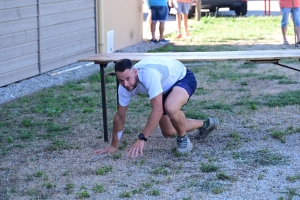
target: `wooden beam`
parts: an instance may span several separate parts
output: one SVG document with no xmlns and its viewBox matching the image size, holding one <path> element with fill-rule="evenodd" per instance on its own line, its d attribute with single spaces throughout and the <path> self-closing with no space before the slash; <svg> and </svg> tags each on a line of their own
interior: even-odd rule
<svg viewBox="0 0 300 200">
<path fill-rule="evenodd" d="M 79 61 L 104 62 L 106 63 L 111 62 L 116 62 L 124 58 L 126 58 L 136 62 L 140 61 L 144 58 L 152 56 L 161 57 L 166 57 L 175 59 L 184 62 L 209 61 L 232 61 L 243 60 L 260 61 L 264 60 L 265 61 L 271 61 L 285 59 L 300 59 L 300 49 L 282 49 L 280 50 L 264 50 L 242 51 L 230 51 L 208 52 L 176 52 L 154 53 L 102 53 L 93 55 L 86 58 L 79 59 Z"/>
</svg>

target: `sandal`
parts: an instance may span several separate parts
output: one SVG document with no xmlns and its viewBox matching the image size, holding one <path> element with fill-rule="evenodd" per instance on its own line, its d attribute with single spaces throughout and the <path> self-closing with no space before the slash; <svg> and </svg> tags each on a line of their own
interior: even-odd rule
<svg viewBox="0 0 300 200">
<path fill-rule="evenodd" d="M 284 40 L 283 45 L 289 45 L 288 41 Z"/>
<path fill-rule="evenodd" d="M 178 39 L 182 37 L 181 33 L 180 35 L 179 33 L 176 37 L 177 39 L 178 37 Z"/>
</svg>

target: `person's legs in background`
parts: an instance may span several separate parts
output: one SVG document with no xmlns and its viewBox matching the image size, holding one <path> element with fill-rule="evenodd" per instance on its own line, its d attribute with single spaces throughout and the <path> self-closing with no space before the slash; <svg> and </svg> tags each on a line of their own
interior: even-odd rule
<svg viewBox="0 0 300 200">
<path fill-rule="evenodd" d="M 169 10 L 168 6 L 160 6 L 157 8 L 157 12 L 158 16 L 157 16 L 160 23 L 159 28 L 160 37 L 159 42 L 160 44 L 164 44 L 169 43 L 169 40 L 165 40 L 164 37 L 165 22 L 166 22 Z M 153 21 L 153 18 L 152 19 Z"/>
<path fill-rule="evenodd" d="M 177 9 L 176 19 L 178 28 L 178 36 L 177 34 L 176 38 L 180 38 L 182 37 L 181 28 L 181 22 L 183 18 L 184 27 L 185 31 L 185 36 L 187 37 L 191 36 L 190 35 L 188 31 L 188 19 L 189 5 L 190 7 L 189 3 L 177 2 L 178 6 L 176 9 Z"/>
<path fill-rule="evenodd" d="M 291 12 L 291 8 L 281 8 L 282 19 L 281 20 L 281 27 L 283 38 L 283 43 L 284 45 L 288 45 L 289 44 L 287 40 L 286 33 L 287 35 L 287 27 L 289 19 L 289 13 Z"/>
<path fill-rule="evenodd" d="M 188 3 L 182 3 L 184 4 L 183 7 L 183 13 L 182 11 L 183 15 L 183 19 L 185 32 L 186 35 L 184 36 L 189 37 L 190 35 L 188 29 L 188 15 L 190 7 L 190 4 Z"/>
<path fill-rule="evenodd" d="M 183 3 L 179 2 L 177 2 L 176 7 L 175 7 L 177 11 L 176 17 L 178 32 L 178 36 L 177 34 L 176 38 L 180 38 L 182 37 L 181 30 L 181 25 L 182 13 L 182 9 Z"/>
<path fill-rule="evenodd" d="M 157 6 L 150 6 L 151 12 L 151 35 L 152 39 L 150 40 L 152 43 L 156 43 L 158 42 L 155 36 L 156 28 L 156 24 L 158 20 L 158 17 Z"/>
<path fill-rule="evenodd" d="M 295 29 L 296 41 L 296 46 L 299 47 L 300 47 L 300 7 L 296 7 L 298 8 L 294 8 L 293 13 L 293 20 Z"/>
<path fill-rule="evenodd" d="M 156 29 L 156 25 L 157 21 L 153 21 L 152 19 L 151 26 L 151 33 L 152 37 L 151 42 L 155 42 L 153 43 L 157 42 L 156 43 L 158 42 L 155 36 Z"/>
<path fill-rule="evenodd" d="M 176 38 L 181 38 L 182 37 L 181 30 L 181 21 L 182 17 L 180 12 L 179 14 L 177 10 L 176 18 L 178 30 L 178 36 L 177 34 Z"/>
<path fill-rule="evenodd" d="M 161 40 L 165 39 L 164 38 L 164 36 L 163 33 L 164 35 L 165 22 L 166 21 L 160 21 L 159 27 L 160 39 Z"/>
</svg>

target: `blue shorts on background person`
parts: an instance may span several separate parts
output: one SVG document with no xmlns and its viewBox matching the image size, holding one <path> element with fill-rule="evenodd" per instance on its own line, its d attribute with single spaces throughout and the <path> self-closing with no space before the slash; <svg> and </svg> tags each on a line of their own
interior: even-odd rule
<svg viewBox="0 0 300 200">
<path fill-rule="evenodd" d="M 167 6 L 150 6 L 150 7 L 152 14 L 152 22 L 157 22 L 157 21 L 161 22 L 165 22 L 167 19 L 168 14 L 168 10 L 169 10 Z"/>
</svg>

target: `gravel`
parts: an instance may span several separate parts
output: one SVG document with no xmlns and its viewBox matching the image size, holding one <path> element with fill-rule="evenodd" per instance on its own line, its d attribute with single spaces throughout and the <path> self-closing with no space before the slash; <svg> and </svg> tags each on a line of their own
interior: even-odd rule
<svg viewBox="0 0 300 200">
<path fill-rule="evenodd" d="M 57 85 L 61 85 L 68 81 L 73 80 L 78 80 L 89 76 L 99 71 L 99 67 L 92 63 L 82 62 L 78 62 L 73 64 L 59 68 L 60 69 L 53 70 L 43 74 L 36 76 L 14 83 L 4 86 L 0 88 L 0 104 L 2 104 L 24 96 L 25 96 L 43 89 Z M 65 71 L 69 69 L 71 71 Z"/>
</svg>

